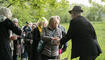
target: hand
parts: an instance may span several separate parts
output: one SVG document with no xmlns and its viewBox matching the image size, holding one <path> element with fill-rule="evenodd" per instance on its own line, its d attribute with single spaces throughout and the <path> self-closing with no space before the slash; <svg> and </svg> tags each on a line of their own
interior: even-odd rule
<svg viewBox="0 0 105 60">
<path fill-rule="evenodd" d="M 59 37 L 55 37 L 55 40 L 60 40 L 60 38 Z"/>
<path fill-rule="evenodd" d="M 58 37 L 53 37 L 52 40 L 60 40 L 60 38 Z"/>
<path fill-rule="evenodd" d="M 33 42 L 31 39 L 30 42 L 31 46 Z"/>
<path fill-rule="evenodd" d="M 55 43 L 57 46 L 60 45 L 60 41 L 58 40 L 56 40 Z"/>
<path fill-rule="evenodd" d="M 56 45 L 60 45 L 60 38 L 58 37 L 51 37 L 51 41 L 52 39 Z"/>
<path fill-rule="evenodd" d="M 58 39 L 56 42 L 57 47 L 59 44 L 60 46 L 60 41 Z"/>
<path fill-rule="evenodd" d="M 12 40 L 17 40 L 17 37 L 19 36 L 14 35 L 9 38 Z"/>
<path fill-rule="evenodd" d="M 56 38 L 52 37 L 51 36 L 51 40 L 54 40 Z"/>
</svg>

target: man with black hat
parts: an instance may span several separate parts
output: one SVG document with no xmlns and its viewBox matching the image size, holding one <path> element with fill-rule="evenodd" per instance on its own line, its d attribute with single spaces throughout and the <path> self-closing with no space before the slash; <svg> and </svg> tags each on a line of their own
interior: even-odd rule
<svg viewBox="0 0 105 60">
<path fill-rule="evenodd" d="M 83 60 L 95 60 L 98 55 L 99 57 L 100 52 L 101 54 L 102 52 L 98 43 L 95 31 L 92 25 L 88 20 L 89 19 L 84 18 L 86 17 L 81 16 L 81 14 L 83 11 L 80 6 L 74 6 L 74 8 L 68 12 L 71 14 L 72 20 L 70 22 L 69 30 L 68 31 L 65 37 L 64 37 L 60 40 L 60 44 L 62 45 L 71 39 L 72 41 L 72 46 L 71 59 L 78 57 L 81 57 L 78 59 Z"/>
</svg>

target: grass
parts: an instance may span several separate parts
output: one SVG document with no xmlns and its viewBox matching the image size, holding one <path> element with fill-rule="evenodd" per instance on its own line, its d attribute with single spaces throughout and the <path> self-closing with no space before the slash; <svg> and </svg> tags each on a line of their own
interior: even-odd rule
<svg viewBox="0 0 105 60">
<path fill-rule="evenodd" d="M 97 60 L 105 60 L 105 46 L 104 48 L 105 44 L 105 22 L 91 22 L 95 29 L 97 35 L 98 41 L 98 42 L 102 50 L 102 54 L 95 59 Z M 64 57 L 68 57 L 69 59 L 70 60 L 71 54 L 71 46 L 72 44 L 70 40 L 68 43 L 68 47 L 66 51 L 66 53 L 65 51 L 62 55 L 62 60 Z M 69 24 L 70 23 L 64 23 L 62 24 L 68 31 Z M 78 60 L 79 58 L 80 57 L 72 59 L 73 60 Z"/>
</svg>

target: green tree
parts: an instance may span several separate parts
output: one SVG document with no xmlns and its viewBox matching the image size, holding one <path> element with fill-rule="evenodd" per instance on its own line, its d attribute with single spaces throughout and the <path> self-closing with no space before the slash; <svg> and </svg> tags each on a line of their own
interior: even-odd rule
<svg viewBox="0 0 105 60">
<path fill-rule="evenodd" d="M 49 0 L 3 0 L 1 1 L 5 3 L 2 3 L 2 5 L 8 7 L 12 10 L 13 14 L 13 17 L 17 17 L 20 21 L 20 25 L 22 26 L 25 22 L 25 21 L 29 21 L 36 22 L 39 18 L 44 16 L 45 17 L 48 19 L 50 18 L 48 17 L 55 15 L 59 15 L 61 17 L 61 21 L 63 22 L 67 22 L 69 19 L 68 11 L 69 9 L 69 2 L 65 0 L 62 0 L 58 2 L 57 0 L 51 0 L 53 1 Z"/>
<path fill-rule="evenodd" d="M 88 12 L 86 16 L 89 20 L 94 21 L 102 21 L 105 16 L 104 15 L 105 13 L 104 6 L 101 5 L 97 3 L 93 2 L 91 7 L 89 7 Z"/>
</svg>

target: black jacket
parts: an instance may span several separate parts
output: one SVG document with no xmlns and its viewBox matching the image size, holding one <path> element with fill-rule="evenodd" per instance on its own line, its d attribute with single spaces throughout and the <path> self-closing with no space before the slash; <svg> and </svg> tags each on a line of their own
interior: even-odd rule
<svg viewBox="0 0 105 60">
<path fill-rule="evenodd" d="M 63 44 L 70 40 L 71 38 L 72 40 L 72 52 L 71 55 L 72 53 L 72 58 L 74 58 L 80 56 L 96 56 L 100 54 L 101 52 L 101 50 L 97 40 L 96 34 L 94 29 L 92 25 L 87 19 L 82 16 L 78 16 L 77 18 L 71 20 L 70 24 L 69 29 L 66 36 L 65 37 L 61 39 L 60 43 Z"/>
<path fill-rule="evenodd" d="M 40 40 L 40 33 L 38 27 L 36 27 L 33 31 L 32 33 L 33 37 L 33 41 L 32 48 L 33 52 L 37 53 L 37 47 Z"/>
<path fill-rule="evenodd" d="M 39 53 L 37 51 L 38 44 L 40 40 L 41 39 L 40 34 L 38 27 L 36 27 L 32 32 L 32 37 L 33 35 L 32 39 L 33 37 L 32 49 L 32 55 L 31 59 L 34 60 L 39 60 L 40 58 Z"/>
<path fill-rule="evenodd" d="M 16 27 L 15 23 L 14 25 L 13 22 L 10 20 L 8 19 L 4 20 L 6 21 L 0 22 L 0 60 L 12 60 L 12 58 L 10 48 L 9 42 L 10 38 L 9 40 L 10 34 L 10 30 L 14 31 L 12 32 L 17 34 L 20 35 L 21 35 L 21 29 L 17 28 L 19 27 Z"/>
</svg>

